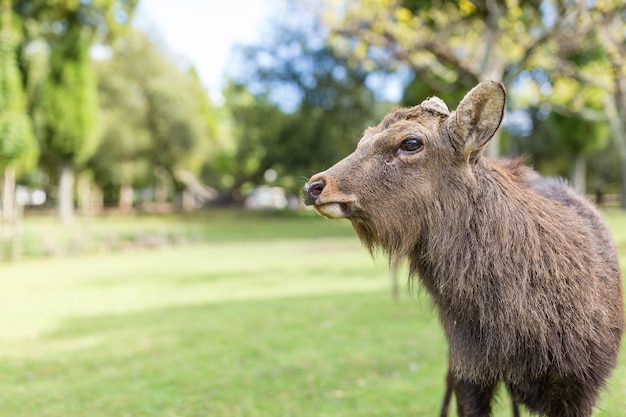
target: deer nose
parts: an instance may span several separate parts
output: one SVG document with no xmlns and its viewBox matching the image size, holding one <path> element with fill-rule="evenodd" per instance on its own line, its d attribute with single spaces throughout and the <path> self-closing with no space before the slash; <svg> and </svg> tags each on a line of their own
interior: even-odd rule
<svg viewBox="0 0 626 417">
<path fill-rule="evenodd" d="M 325 186 L 325 182 L 323 179 L 319 179 L 309 183 L 306 183 L 303 189 L 304 201 L 305 205 L 313 205 L 322 192 Z"/>
</svg>

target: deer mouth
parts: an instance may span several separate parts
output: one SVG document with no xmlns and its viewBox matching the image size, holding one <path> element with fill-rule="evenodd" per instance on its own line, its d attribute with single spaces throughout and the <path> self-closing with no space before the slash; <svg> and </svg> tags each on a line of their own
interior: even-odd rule
<svg viewBox="0 0 626 417">
<path fill-rule="evenodd" d="M 347 217 L 348 203 L 342 203 L 332 202 L 330 203 L 320 204 L 314 206 L 315 210 L 321 215 L 328 218 L 335 219 L 343 218 Z"/>
<path fill-rule="evenodd" d="M 326 202 L 328 203 L 315 204 L 314 207 L 318 214 L 331 219 L 337 219 L 346 218 L 350 219 L 357 216 L 360 211 L 356 203 L 354 202 Z"/>
</svg>

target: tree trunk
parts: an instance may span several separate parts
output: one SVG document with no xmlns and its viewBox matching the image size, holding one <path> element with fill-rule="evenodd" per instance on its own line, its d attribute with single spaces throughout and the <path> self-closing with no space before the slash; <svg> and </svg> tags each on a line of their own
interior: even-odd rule
<svg viewBox="0 0 626 417">
<path fill-rule="evenodd" d="M 9 230 L 11 229 L 15 219 L 15 182 L 16 176 L 14 167 L 5 167 L 4 176 L 2 198 L 2 222 L 8 235 Z"/>
<path fill-rule="evenodd" d="M 101 214 L 103 210 L 104 206 L 104 199 L 102 189 L 95 184 L 92 184 L 91 194 L 92 198 L 91 205 L 92 203 L 92 213 L 95 215 Z"/>
<path fill-rule="evenodd" d="M 194 195 L 189 191 L 189 190 L 185 189 L 182 191 L 181 202 L 181 206 L 183 211 L 188 212 L 192 211 L 196 208 L 195 206 L 196 204 Z"/>
<path fill-rule="evenodd" d="M 620 160 L 621 170 L 621 187 L 620 206 L 622 210 L 626 211 L 626 159 L 622 159 Z"/>
<path fill-rule="evenodd" d="M 13 232 L 11 240 L 11 251 L 10 258 L 12 262 L 16 262 L 20 259 L 22 252 L 23 245 L 22 241 L 23 231 L 23 216 L 24 206 L 18 202 L 15 205 L 14 217 L 13 226 Z"/>
<path fill-rule="evenodd" d="M 72 222 L 74 217 L 74 204 L 73 199 L 74 177 L 74 173 L 71 164 L 67 163 L 63 163 L 61 166 L 58 190 L 58 217 L 60 222 L 64 224 Z"/>
<path fill-rule="evenodd" d="M 485 156 L 491 159 L 497 159 L 500 155 L 500 130 L 498 130 L 491 139 L 487 145 L 485 149 Z"/>
<path fill-rule="evenodd" d="M 167 212 L 168 189 L 168 185 L 167 181 L 168 177 L 168 174 L 166 170 L 158 167 L 155 171 L 156 178 L 155 191 L 155 208 L 157 212 Z"/>
<path fill-rule="evenodd" d="M 621 103 L 621 97 L 617 95 L 614 97 L 607 98 L 604 102 L 605 112 L 610 126 L 611 136 L 617 151 L 620 160 L 621 170 L 621 191 L 620 206 L 622 210 L 626 211 L 626 127 L 623 122 L 622 117 L 618 111 L 618 107 L 617 103 Z"/>
<path fill-rule="evenodd" d="M 87 218 L 91 216 L 92 212 L 91 182 L 89 177 L 85 172 L 79 175 L 77 182 L 77 187 L 78 199 L 81 217 Z"/>
<path fill-rule="evenodd" d="M 22 250 L 22 229 L 21 225 L 22 221 L 23 206 L 16 200 L 16 177 L 15 168 L 11 167 L 6 167 L 4 173 L 2 200 L 2 214 L 3 232 L 4 236 L 10 243 L 10 261 L 16 261 L 20 258 Z"/>
<path fill-rule="evenodd" d="M 133 187 L 129 184 L 122 184 L 120 187 L 120 191 L 118 205 L 118 209 L 123 213 L 127 213 L 131 211 L 133 207 L 134 196 L 134 192 Z"/>
<path fill-rule="evenodd" d="M 500 7 L 494 2 L 494 8 L 489 8 L 489 15 L 486 22 L 486 26 L 484 35 L 485 49 L 484 57 L 480 65 L 480 81 L 491 80 L 501 82 L 503 81 L 506 66 L 506 62 L 498 56 L 497 50 L 500 39 L 499 19 L 501 14 Z M 498 130 L 490 140 L 485 150 L 485 155 L 489 158 L 495 159 L 500 156 L 500 130 Z"/>
<path fill-rule="evenodd" d="M 573 188 L 580 194 L 583 195 L 586 193 L 586 158 L 581 154 L 579 153 L 574 156 L 574 162 L 572 167 L 571 178 Z"/>
</svg>

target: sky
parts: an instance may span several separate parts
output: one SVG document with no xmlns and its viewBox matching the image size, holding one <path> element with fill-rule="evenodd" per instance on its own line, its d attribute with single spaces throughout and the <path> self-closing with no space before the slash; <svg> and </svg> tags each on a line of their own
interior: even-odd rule
<svg viewBox="0 0 626 417">
<path fill-rule="evenodd" d="M 238 43 L 249 44 L 261 39 L 264 24 L 274 10 L 278 10 L 277 4 L 278 0 L 228 0 L 224 1 L 200 0 L 141 0 L 133 22 L 136 27 L 157 34 L 159 38 L 169 50 L 189 60 L 196 68 L 202 81 L 213 100 L 220 101 L 224 73 L 232 46 Z"/>
<path fill-rule="evenodd" d="M 157 37 L 168 50 L 190 61 L 195 67 L 213 102 L 220 105 L 223 101 L 222 92 L 224 76 L 232 47 L 237 44 L 251 44 L 261 40 L 264 32 L 268 25 L 272 13 L 284 13 L 285 0 L 227 0 L 223 1 L 207 0 L 141 0 L 133 22 L 135 27 Z M 369 77 L 368 86 L 378 92 L 377 96 L 381 99 L 397 101 L 402 97 L 406 74 L 400 73 L 398 77 Z"/>
</svg>

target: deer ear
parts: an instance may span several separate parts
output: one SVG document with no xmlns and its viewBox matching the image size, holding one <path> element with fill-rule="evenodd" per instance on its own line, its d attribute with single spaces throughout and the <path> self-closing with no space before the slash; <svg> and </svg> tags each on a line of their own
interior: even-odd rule
<svg viewBox="0 0 626 417">
<path fill-rule="evenodd" d="M 456 110 L 450 116 L 448 120 L 448 131 L 451 136 L 464 150 L 467 155 L 473 154 L 483 149 L 487 142 L 492 138 L 499 127 L 503 118 L 506 101 L 506 93 L 503 84 L 493 81 L 483 81 L 467 93 Z"/>
</svg>

